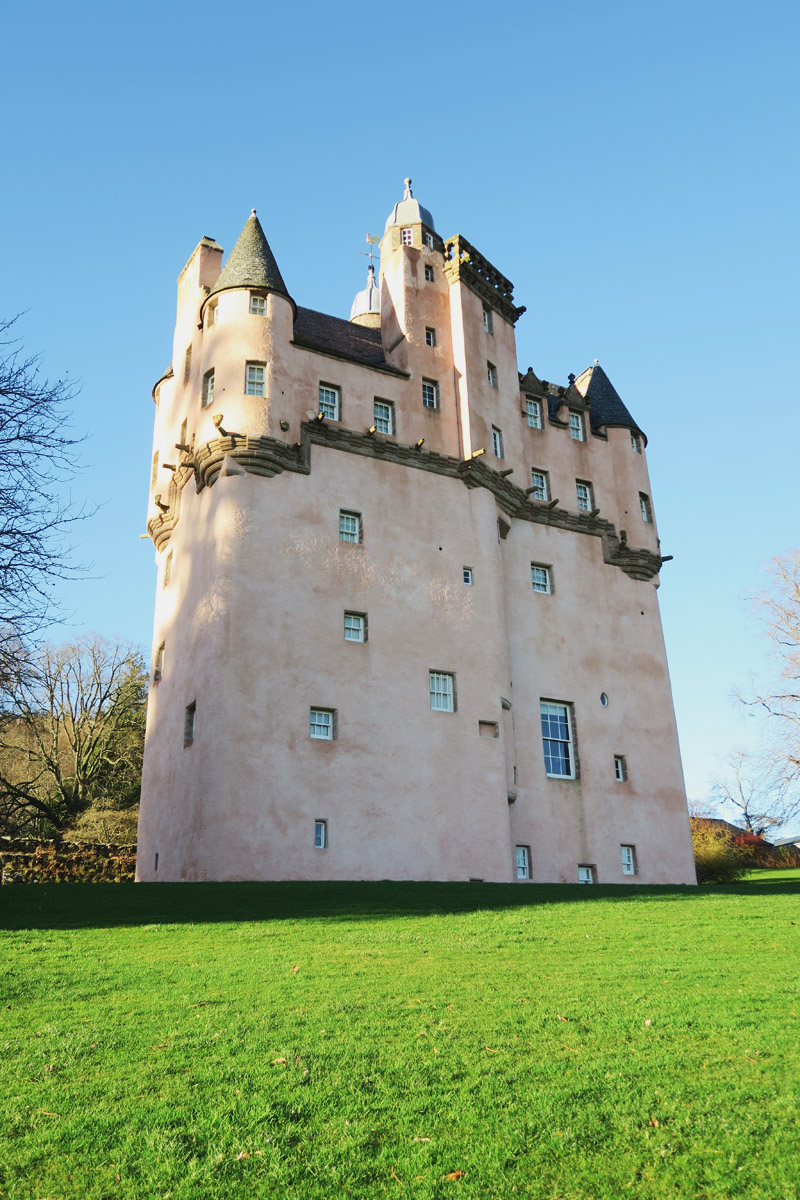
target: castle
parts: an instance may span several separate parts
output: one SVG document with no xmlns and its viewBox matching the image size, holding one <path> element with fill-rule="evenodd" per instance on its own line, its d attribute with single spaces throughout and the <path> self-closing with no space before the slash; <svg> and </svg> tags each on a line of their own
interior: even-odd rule
<svg viewBox="0 0 800 1200">
<path fill-rule="evenodd" d="M 179 278 L 173 363 L 154 386 L 156 408 L 148 526 L 158 567 L 153 660 L 139 832 L 138 877 L 142 880 L 396 879 L 630 883 L 695 883 L 681 764 L 656 592 L 661 559 L 645 453 L 646 437 L 597 362 L 559 386 L 517 369 L 513 285 L 460 235 L 444 240 L 408 182 L 385 224 L 377 279 L 372 265 L 348 321 L 294 303 L 254 210 L 226 263 L 217 242 L 203 237 Z"/>
</svg>

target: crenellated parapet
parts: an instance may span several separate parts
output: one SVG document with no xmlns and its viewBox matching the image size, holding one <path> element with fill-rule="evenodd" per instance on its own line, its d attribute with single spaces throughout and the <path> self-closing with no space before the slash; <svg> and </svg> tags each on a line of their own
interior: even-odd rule
<svg viewBox="0 0 800 1200">
<path fill-rule="evenodd" d="M 461 235 L 457 235 L 444 241 L 444 273 L 450 283 L 461 281 L 467 286 L 484 302 L 489 305 L 513 325 L 526 310 L 526 306 L 515 306 L 513 298 L 513 283 L 502 274 Z"/>
</svg>

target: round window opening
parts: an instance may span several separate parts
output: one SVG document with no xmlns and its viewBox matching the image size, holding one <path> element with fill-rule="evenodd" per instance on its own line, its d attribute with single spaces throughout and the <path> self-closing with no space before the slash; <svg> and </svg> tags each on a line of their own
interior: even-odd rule
<svg viewBox="0 0 800 1200">
<path fill-rule="evenodd" d="M 600 697 L 600 701 L 602 706 L 604 707 L 608 706 L 609 700 L 607 694 L 603 692 Z"/>
</svg>

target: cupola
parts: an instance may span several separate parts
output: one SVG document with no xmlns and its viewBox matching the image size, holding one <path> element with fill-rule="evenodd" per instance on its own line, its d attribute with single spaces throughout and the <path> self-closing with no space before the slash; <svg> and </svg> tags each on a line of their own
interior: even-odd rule
<svg viewBox="0 0 800 1200">
<path fill-rule="evenodd" d="M 385 233 L 393 226 L 399 226 L 410 227 L 416 224 L 422 224 L 432 233 L 436 233 L 433 217 L 429 210 L 421 206 L 413 196 L 410 178 L 406 178 L 404 182 L 405 188 L 403 199 L 396 203 L 386 222 Z"/>
<path fill-rule="evenodd" d="M 352 306 L 349 320 L 353 323 L 372 328 L 380 328 L 381 321 L 380 314 L 380 291 L 376 280 L 374 265 L 370 262 L 368 269 L 367 282 L 366 287 L 357 293 Z"/>
</svg>

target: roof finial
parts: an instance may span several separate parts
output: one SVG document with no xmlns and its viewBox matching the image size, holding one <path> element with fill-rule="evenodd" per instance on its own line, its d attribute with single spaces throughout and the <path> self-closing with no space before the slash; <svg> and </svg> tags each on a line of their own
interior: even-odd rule
<svg viewBox="0 0 800 1200">
<path fill-rule="evenodd" d="M 254 216 L 256 215 L 256 210 L 257 209 L 253 208 L 251 210 L 251 215 Z"/>
<path fill-rule="evenodd" d="M 407 177 L 404 181 L 405 188 L 404 199 L 413 198 L 413 194 L 411 190 L 412 179 Z"/>
<path fill-rule="evenodd" d="M 599 361 L 596 357 L 594 360 L 594 364 L 595 366 L 599 365 Z"/>
</svg>

